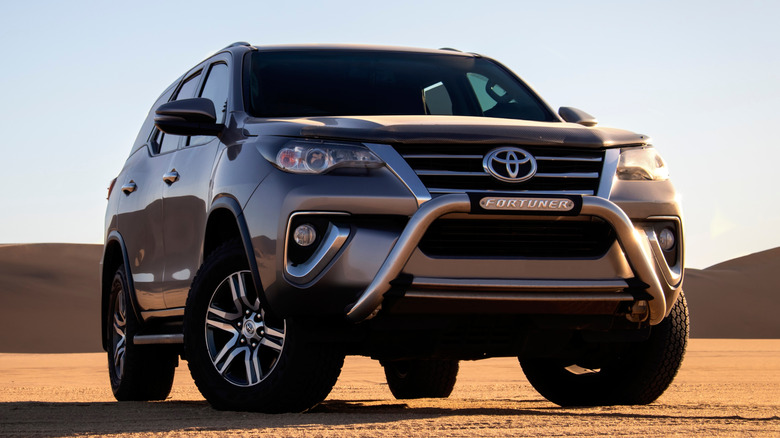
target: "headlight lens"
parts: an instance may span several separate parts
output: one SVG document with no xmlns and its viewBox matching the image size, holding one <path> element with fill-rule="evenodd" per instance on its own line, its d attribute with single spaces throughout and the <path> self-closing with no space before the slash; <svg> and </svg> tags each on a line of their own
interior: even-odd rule
<svg viewBox="0 0 780 438">
<path fill-rule="evenodd" d="M 282 170 L 293 173 L 316 174 L 323 174 L 340 167 L 367 168 L 381 167 L 384 163 L 369 150 L 362 146 L 348 144 L 315 142 L 295 140 L 284 145 L 276 155 L 274 164 Z"/>
<path fill-rule="evenodd" d="M 669 179 L 669 172 L 665 162 L 657 151 L 652 147 L 644 147 L 640 148 L 622 149 L 617 168 L 617 177 L 622 180 L 639 180 L 662 181 Z"/>
</svg>

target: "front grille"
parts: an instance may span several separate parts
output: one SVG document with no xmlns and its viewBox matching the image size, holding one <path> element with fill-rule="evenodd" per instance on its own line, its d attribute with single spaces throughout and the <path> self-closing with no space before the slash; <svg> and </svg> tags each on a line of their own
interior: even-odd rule
<svg viewBox="0 0 780 438">
<path fill-rule="evenodd" d="M 594 195 L 598 192 L 599 181 L 603 165 L 604 152 L 569 148 L 530 146 L 518 146 L 534 156 L 538 166 L 536 174 L 527 181 L 517 183 L 503 182 L 485 172 L 482 162 L 485 155 L 498 146 L 478 144 L 398 144 L 393 147 L 399 152 L 432 194 L 490 191 L 534 193 L 556 193 Z"/>
<path fill-rule="evenodd" d="M 496 257 L 515 258 L 519 257 L 532 258 L 595 258 L 603 256 L 615 241 L 615 233 L 611 226 L 601 219 L 593 218 L 586 221 L 508 220 L 476 219 L 438 219 L 430 226 L 419 245 L 421 251 L 430 257 Z"/>
</svg>

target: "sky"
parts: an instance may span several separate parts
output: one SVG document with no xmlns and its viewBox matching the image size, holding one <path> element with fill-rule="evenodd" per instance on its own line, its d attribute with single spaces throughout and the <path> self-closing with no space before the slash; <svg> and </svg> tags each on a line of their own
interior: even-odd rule
<svg viewBox="0 0 780 438">
<path fill-rule="evenodd" d="M 597 116 L 601 126 L 619 127 L 649 135 L 671 169 L 672 178 L 685 203 L 686 265 L 699 268 L 748 254 L 780 246 L 780 208 L 776 167 L 780 162 L 780 142 L 774 131 L 780 115 L 780 25 L 780 1 L 574 1 L 538 2 L 508 1 L 408 1 L 378 2 L 332 0 L 328 1 L 264 2 L 135 1 L 131 2 L 4 2 L 0 9 L 0 47 L 5 58 L 0 69 L 0 126 L 4 135 L 0 157 L 0 243 L 70 242 L 75 243 L 102 243 L 107 187 L 121 168 L 151 104 L 170 83 L 201 60 L 234 41 L 247 41 L 255 45 L 297 43 L 364 43 L 432 48 L 452 47 L 496 58 L 526 80 L 552 107 L 575 106 Z"/>
</svg>

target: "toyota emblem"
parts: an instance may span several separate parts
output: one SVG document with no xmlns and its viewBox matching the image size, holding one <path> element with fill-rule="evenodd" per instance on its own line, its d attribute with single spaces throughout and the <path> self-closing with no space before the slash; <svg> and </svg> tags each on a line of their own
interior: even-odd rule
<svg viewBox="0 0 780 438">
<path fill-rule="evenodd" d="M 537 172 L 537 165 L 536 161 L 531 154 L 524 150 L 516 147 L 501 147 L 492 150 L 484 156 L 483 163 L 483 167 L 487 173 L 502 181 L 513 183 L 523 182 L 531 178 Z"/>
</svg>

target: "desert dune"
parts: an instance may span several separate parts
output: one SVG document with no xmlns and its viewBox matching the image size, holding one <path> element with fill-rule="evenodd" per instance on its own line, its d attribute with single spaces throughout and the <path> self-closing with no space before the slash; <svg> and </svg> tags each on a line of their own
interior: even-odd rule
<svg viewBox="0 0 780 438">
<path fill-rule="evenodd" d="M 101 352 L 99 333 L 100 322 L 99 268 L 102 246 L 74 244 L 26 244 L 22 245 L 0 245 L 0 334 L 0 352 L 29 353 Z M 780 291 L 780 247 L 719 264 L 703 270 L 686 269 L 685 288 L 691 315 L 691 335 L 695 338 L 757 338 L 780 339 L 780 319 L 773 314 Z"/>
<path fill-rule="evenodd" d="M 692 337 L 723 338 L 780 338 L 780 320 L 775 313 L 780 292 L 780 248 L 775 248 L 718 264 L 703 270 L 687 269 L 685 273 L 684 286 L 689 305 Z"/>
<path fill-rule="evenodd" d="M 0 246 L 0 352 L 41 353 L 91 352 L 101 351 L 100 330 L 99 266 L 102 245 L 59 244 L 22 244 Z"/>
<path fill-rule="evenodd" d="M 381 367 L 369 358 L 349 357 L 337 385 L 326 401 L 308 413 L 276 415 L 213 411 L 192 382 L 184 360 L 179 366 L 171 396 L 165 402 L 115 402 L 109 387 L 105 354 L 100 352 L 98 274 L 101 245 L 40 244 L 34 245 L 0 245 L 0 424 L 0 436 L 293 436 L 629 436 L 780 436 L 780 339 L 780 319 L 772 315 L 779 286 L 775 272 L 780 265 L 780 249 L 762 252 L 700 270 L 687 270 L 685 287 L 690 306 L 693 338 L 681 370 L 668 392 L 651 405 L 562 409 L 540 397 L 525 379 L 515 358 L 502 358 L 462 363 L 455 391 L 449 399 L 395 400 L 388 390 Z M 762 339 L 704 339 L 700 338 L 766 338 Z"/>
</svg>

